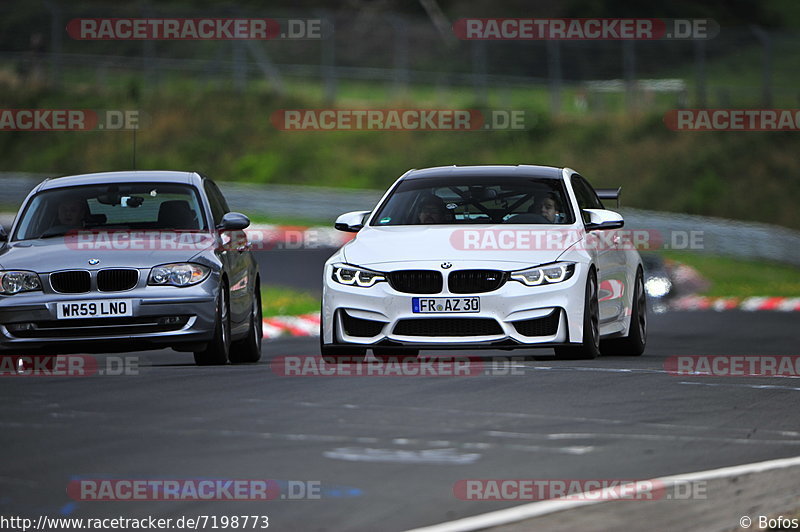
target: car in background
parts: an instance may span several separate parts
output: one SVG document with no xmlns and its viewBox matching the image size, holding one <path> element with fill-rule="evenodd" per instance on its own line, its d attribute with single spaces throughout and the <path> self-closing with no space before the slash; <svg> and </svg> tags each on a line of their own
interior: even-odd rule
<svg viewBox="0 0 800 532">
<path fill-rule="evenodd" d="M 642 355 L 646 344 L 647 311 L 642 260 L 634 247 L 623 245 L 618 231 L 624 224 L 621 215 L 605 209 L 599 195 L 586 179 L 571 169 L 529 165 L 499 166 L 451 166 L 408 171 L 393 184 L 372 212 L 360 211 L 339 216 L 334 227 L 358 234 L 333 255 L 324 266 L 321 326 L 321 353 L 330 362 L 364 357 L 369 348 L 378 359 L 415 358 L 421 349 L 530 348 L 553 347 L 558 358 L 570 359 L 593 358 L 601 354 Z M 618 198 L 619 189 L 602 194 L 607 199 Z"/>
<path fill-rule="evenodd" d="M 667 300 L 674 292 L 674 282 L 671 275 L 668 270 L 662 257 L 653 253 L 644 253 L 642 256 L 645 278 L 645 289 L 647 296 L 654 301 L 663 302 Z"/>
<path fill-rule="evenodd" d="M 0 355 L 115 352 L 166 348 L 193 353 L 197 365 L 256 362 L 261 356 L 262 327 L 259 273 L 244 232 L 251 222 L 245 215 L 231 211 L 214 181 L 194 172 L 157 171 L 132 171 L 77 175 L 46 180 L 34 188 L 23 203 L 8 235 L 0 230 Z"/>
</svg>

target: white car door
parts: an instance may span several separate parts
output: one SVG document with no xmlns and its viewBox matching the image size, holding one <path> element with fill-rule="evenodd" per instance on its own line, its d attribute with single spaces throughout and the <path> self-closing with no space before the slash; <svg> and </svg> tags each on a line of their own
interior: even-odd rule
<svg viewBox="0 0 800 532">
<path fill-rule="evenodd" d="M 627 264 L 627 255 L 620 245 L 620 236 L 618 230 L 598 230 L 593 232 L 593 242 L 596 242 L 598 275 L 599 321 L 601 325 L 623 320 L 625 316 L 630 298 L 628 291 L 633 287 L 628 285 Z M 580 209 L 605 209 L 590 184 L 578 174 L 574 174 L 571 178 L 571 183 Z M 585 223 L 588 221 L 586 213 L 581 212 Z M 612 331 L 600 331 L 604 333 Z"/>
</svg>

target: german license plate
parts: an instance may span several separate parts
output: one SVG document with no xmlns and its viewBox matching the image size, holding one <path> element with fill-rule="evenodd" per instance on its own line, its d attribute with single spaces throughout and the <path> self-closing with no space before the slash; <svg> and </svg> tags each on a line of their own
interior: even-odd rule
<svg viewBox="0 0 800 532">
<path fill-rule="evenodd" d="M 415 313 L 476 313 L 480 311 L 480 297 L 458 298 L 432 298 L 414 297 L 412 300 L 412 311 Z"/>
<path fill-rule="evenodd" d="M 100 300 L 96 301 L 81 301 L 61 302 L 57 303 L 57 319 L 63 319 L 95 318 L 114 317 L 128 317 L 133 316 L 132 304 L 132 300 Z"/>
</svg>

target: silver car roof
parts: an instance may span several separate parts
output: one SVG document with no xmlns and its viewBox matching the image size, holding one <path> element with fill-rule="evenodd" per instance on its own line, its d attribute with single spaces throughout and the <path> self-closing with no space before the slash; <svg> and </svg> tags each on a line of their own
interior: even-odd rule
<svg viewBox="0 0 800 532">
<path fill-rule="evenodd" d="M 47 179 L 37 187 L 37 191 L 68 187 L 114 183 L 125 183 L 150 182 L 184 184 L 199 186 L 202 182 L 202 178 L 197 172 L 173 171 L 124 171 L 106 172 L 74 175 Z"/>
</svg>

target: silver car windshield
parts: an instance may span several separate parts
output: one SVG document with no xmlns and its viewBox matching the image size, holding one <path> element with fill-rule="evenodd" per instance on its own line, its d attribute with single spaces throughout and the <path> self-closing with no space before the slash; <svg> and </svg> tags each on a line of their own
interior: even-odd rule
<svg viewBox="0 0 800 532">
<path fill-rule="evenodd" d="M 207 230 L 207 225 L 197 190 L 191 187 L 178 184 L 146 183 L 79 186 L 47 190 L 39 193 L 27 204 L 12 240 L 26 240 L 62 236 L 71 232 L 85 229 L 108 230 L 175 230 L 196 231 Z"/>
<path fill-rule="evenodd" d="M 401 183 L 380 208 L 370 225 L 377 226 L 453 224 L 572 224 L 574 220 L 562 181 L 555 179 L 518 178 L 502 178 L 487 176 L 472 176 L 474 177 L 409 179 Z"/>
</svg>

